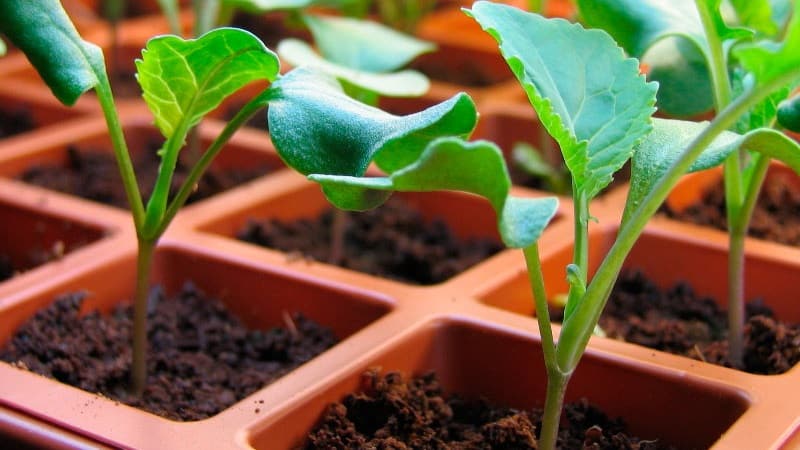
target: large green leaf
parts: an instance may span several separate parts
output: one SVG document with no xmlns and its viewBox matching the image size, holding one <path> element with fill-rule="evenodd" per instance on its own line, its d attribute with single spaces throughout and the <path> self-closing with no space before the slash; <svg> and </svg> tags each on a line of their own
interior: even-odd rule
<svg viewBox="0 0 800 450">
<path fill-rule="evenodd" d="M 638 61 L 627 58 L 607 33 L 600 30 L 586 30 L 579 25 L 560 19 L 549 19 L 505 5 L 480 0 L 469 13 L 498 41 L 502 53 L 514 73 L 522 84 L 542 123 L 559 144 L 576 186 L 590 199 L 612 181 L 612 176 L 632 155 L 634 144 L 650 131 L 649 117 L 654 111 L 656 83 L 647 83 L 639 72 Z"/>
<path fill-rule="evenodd" d="M 277 56 L 265 47 L 259 39 L 247 31 L 231 28 L 221 28 L 209 32 L 197 39 L 185 40 L 176 36 L 162 36 L 151 39 L 142 53 L 142 59 L 136 61 L 138 80 L 144 92 L 143 97 L 155 117 L 156 124 L 165 137 L 170 137 L 181 124 L 191 126 L 197 124 L 204 115 L 218 106 L 226 97 L 250 82 L 257 80 L 275 80 L 279 71 L 279 61 Z"/>
<path fill-rule="evenodd" d="M 102 52 L 98 46 L 82 40 L 60 3 L 56 0 L 30 0 L 18 1 L 6 0 L 0 2 L 0 30 L 16 46 L 23 51 L 58 99 L 66 105 L 72 105 L 83 93 L 96 86 L 105 73 L 105 67 Z"/>
<path fill-rule="evenodd" d="M 396 97 L 402 97 L 421 96 L 428 91 L 430 84 L 428 78 L 416 71 L 411 70 L 389 73 L 376 73 L 359 70 L 331 62 L 322 58 L 304 41 L 289 38 L 280 42 L 277 49 L 278 53 L 285 61 L 293 66 L 299 67 L 304 66 L 313 68 L 350 83 L 358 87 L 383 96 Z"/>
<path fill-rule="evenodd" d="M 758 83 L 766 83 L 799 66 L 800 66 L 800 12 L 800 0 L 794 0 L 794 13 L 788 27 L 785 40 L 781 43 L 771 42 L 761 42 L 740 46 L 734 49 L 734 54 L 741 62 L 744 67 L 754 75 Z"/>
<path fill-rule="evenodd" d="M 654 119 L 654 129 L 639 145 L 633 158 L 630 185 L 626 206 L 623 216 L 623 223 L 627 220 L 654 186 L 660 181 L 688 144 L 707 127 L 707 122 L 693 122 L 663 119 Z M 741 148 L 783 161 L 800 174 L 800 144 L 778 131 L 766 128 L 760 128 L 742 135 L 732 132 L 725 132 L 718 137 L 713 142 L 690 167 L 689 172 L 704 170 L 722 164 L 729 154 Z"/>
<path fill-rule="evenodd" d="M 713 106 L 707 62 L 709 49 L 695 0 L 578 0 L 581 17 L 588 26 L 605 30 L 631 55 L 642 59 L 650 69 L 650 79 L 659 82 L 659 109 L 669 114 L 677 116 L 690 116 L 710 110 Z M 718 36 L 723 40 L 748 38 L 752 33 L 742 29 L 727 27 L 719 11 L 720 0 L 705 0 L 698 5 L 709 10 Z"/>
<path fill-rule="evenodd" d="M 435 50 L 435 45 L 429 42 L 417 39 L 372 21 L 340 17 L 327 17 L 306 15 L 304 19 L 310 30 L 321 54 L 329 61 L 342 66 L 366 72 L 389 72 L 397 70 L 406 65 L 419 55 Z"/>
<path fill-rule="evenodd" d="M 312 174 L 309 178 L 320 183 L 329 200 L 340 208 L 362 210 L 377 206 L 387 196 L 380 193 L 392 191 L 424 192 L 442 190 L 452 190 L 468 192 L 487 198 L 497 213 L 498 228 L 505 244 L 513 248 L 525 248 L 536 242 L 544 229 L 557 212 L 558 201 L 555 197 L 541 198 L 516 198 L 509 196 L 511 184 L 501 150 L 488 141 L 467 142 L 454 138 L 442 138 L 432 142 L 412 164 L 392 173 L 387 177 L 367 178 L 344 176 Z"/>
<path fill-rule="evenodd" d="M 335 79 L 309 68 L 297 68 L 273 83 L 274 96 L 268 111 L 270 134 L 274 144 L 286 163 L 303 174 L 313 173 L 361 176 L 373 159 L 383 171 L 391 172 L 407 165 L 416 159 L 431 140 L 443 136 L 468 136 L 475 127 L 477 116 L 474 103 L 466 94 L 459 94 L 442 103 L 408 116 L 396 116 L 356 101 L 345 95 Z"/>
</svg>

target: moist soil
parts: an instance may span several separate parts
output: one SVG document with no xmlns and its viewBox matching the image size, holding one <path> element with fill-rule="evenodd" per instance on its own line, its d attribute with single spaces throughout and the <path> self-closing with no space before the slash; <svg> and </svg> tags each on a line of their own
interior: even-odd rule
<svg viewBox="0 0 800 450">
<path fill-rule="evenodd" d="M 613 290 L 600 321 L 600 326 L 608 337 L 619 339 L 656 349 L 728 367 L 733 367 L 728 357 L 727 336 L 727 315 L 712 298 L 698 296 L 687 283 L 679 283 L 665 290 L 660 288 L 638 271 L 628 271 L 622 273 Z M 758 299 L 746 304 L 746 313 L 744 365 L 741 369 L 754 374 L 779 374 L 787 371 L 800 361 L 800 325 L 783 323 L 777 320 L 773 312 Z M 561 321 L 557 315 L 552 319 Z"/>
<path fill-rule="evenodd" d="M 459 239 L 442 220 L 425 221 L 421 214 L 395 197 L 379 208 L 361 213 L 348 213 L 343 254 L 339 261 L 329 261 L 333 210 L 329 209 L 314 218 L 297 220 L 288 222 L 277 219 L 251 220 L 236 236 L 242 240 L 286 252 L 297 253 L 314 260 L 335 263 L 339 266 L 379 276 L 422 285 L 429 285 L 444 281 L 498 252 L 503 248 L 500 242 L 486 238 Z"/>
<path fill-rule="evenodd" d="M 349 395 L 341 402 L 331 404 L 318 425 L 307 437 L 302 449 L 409 449 L 413 448 L 438 449 L 537 449 L 536 434 L 541 422 L 542 410 L 525 411 L 494 406 L 484 399 L 470 400 L 455 396 L 445 397 L 435 373 L 430 373 L 408 381 L 395 371 L 381 377 L 376 369 L 363 374 L 361 392 Z M 585 401 L 566 405 L 564 419 L 559 434 L 558 447 L 565 449 L 666 449 L 673 448 L 656 440 L 643 440 L 625 435 L 625 427 L 620 419 L 611 419 Z"/>
<path fill-rule="evenodd" d="M 110 315 L 102 315 L 96 311 L 80 314 L 84 293 L 66 294 L 39 312 L 16 332 L 13 338 L 0 352 L 0 360 L 71 385 L 145 410 L 173 420 L 188 421 L 203 419 L 214 415 L 309 360 L 338 342 L 331 331 L 298 314 L 286 319 L 288 327 L 250 331 L 216 299 L 210 298 L 188 283 L 176 297 L 167 299 L 156 290 L 152 296 L 148 320 L 149 353 L 147 386 L 141 399 L 127 394 L 131 358 L 132 306 L 118 306 Z"/>
<path fill-rule="evenodd" d="M 765 181 L 755 207 L 748 232 L 749 236 L 768 240 L 779 243 L 796 246 L 800 245 L 800 189 L 795 184 L 787 182 L 778 176 L 774 177 L 768 176 Z M 700 202 L 690 206 L 682 211 L 675 211 L 665 205 L 662 209 L 669 217 L 727 231 L 727 221 L 723 186 L 720 182 L 704 193 Z"/>
<path fill-rule="evenodd" d="M 35 185 L 121 208 L 128 208 L 128 203 L 115 158 L 111 152 L 93 148 L 81 148 L 71 145 L 67 150 L 67 158 L 66 163 L 32 166 L 19 176 L 21 180 Z M 187 199 L 187 204 L 207 198 L 267 173 L 269 169 L 264 166 L 221 170 L 212 166 L 201 178 L 193 194 Z M 149 198 L 158 173 L 160 158 L 157 153 L 160 144 L 150 142 L 143 151 L 134 152 L 134 166 L 140 191 L 144 199 Z M 181 154 L 173 176 L 170 192 L 170 199 L 177 193 L 181 184 L 189 174 L 191 167 L 189 153 L 185 148 Z"/>
<path fill-rule="evenodd" d="M 13 109 L 6 111 L 0 111 L 0 139 L 6 138 L 35 128 L 35 124 L 31 115 L 27 110 L 21 109 Z"/>
</svg>

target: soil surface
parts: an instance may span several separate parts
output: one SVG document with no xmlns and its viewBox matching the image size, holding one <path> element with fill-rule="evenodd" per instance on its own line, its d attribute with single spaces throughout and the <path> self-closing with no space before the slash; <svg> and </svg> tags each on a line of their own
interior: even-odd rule
<svg viewBox="0 0 800 450">
<path fill-rule="evenodd" d="M 457 238 L 442 220 L 426 222 L 418 211 L 411 208 L 396 198 L 392 198 L 385 204 L 371 211 L 348 214 L 343 255 L 337 265 L 359 271 L 392 279 L 424 285 L 439 283 L 472 266 L 503 249 L 501 242 L 486 238 L 464 240 Z M 331 244 L 331 234 L 333 211 L 328 209 L 316 218 L 286 222 L 276 219 L 269 219 L 249 222 L 238 234 L 238 239 L 286 252 L 296 252 L 318 261 L 328 262 Z"/>
<path fill-rule="evenodd" d="M 537 449 L 536 435 L 541 419 L 541 411 L 525 411 L 493 406 L 484 399 L 468 400 L 455 396 L 445 397 L 436 375 L 432 373 L 407 381 L 398 373 L 388 373 L 382 378 L 376 370 L 366 372 L 362 379 L 362 392 L 349 395 L 342 401 L 329 405 L 320 423 L 308 436 L 303 449 L 434 449 Z M 620 419 L 611 419 L 584 401 L 565 406 L 565 418 L 559 433 L 559 449 L 671 449 L 657 440 L 641 440 L 624 434 L 624 425 Z"/>
<path fill-rule="evenodd" d="M 9 111 L 0 111 L 0 139 L 12 136 L 35 128 L 35 123 L 29 112 L 25 110 L 13 110 Z"/>
<path fill-rule="evenodd" d="M 0 281 L 6 280 L 12 277 L 16 272 L 12 264 L 11 260 L 8 256 L 4 254 L 0 254 Z"/>
<path fill-rule="evenodd" d="M 39 186 L 121 208 L 128 208 L 128 204 L 115 158 L 111 152 L 92 148 L 80 148 L 72 146 L 67 149 L 67 160 L 65 164 L 40 165 L 28 168 L 19 178 L 26 182 Z M 212 166 L 202 177 L 194 192 L 187 200 L 187 204 L 212 196 L 269 172 L 266 166 L 219 170 Z M 160 144 L 152 143 L 140 152 L 134 152 L 134 167 L 138 180 L 140 192 L 145 200 L 150 197 L 158 172 L 160 158 L 157 154 Z M 170 199 L 176 194 L 181 184 L 189 174 L 191 167 L 187 150 L 183 150 L 174 173 L 170 193 Z"/>
<path fill-rule="evenodd" d="M 662 290 L 638 271 L 628 271 L 621 274 L 600 320 L 600 326 L 608 337 L 622 340 L 716 364 L 732 367 L 728 358 L 727 337 L 727 315 L 712 298 L 697 296 L 686 283 L 680 283 L 667 290 Z M 764 304 L 757 300 L 746 305 L 747 321 L 745 331 L 744 371 L 758 374 L 779 374 L 785 372 L 800 361 L 800 325 L 785 324 L 776 319 L 773 312 Z M 552 319 L 561 321 L 557 315 Z"/>
<path fill-rule="evenodd" d="M 145 393 L 140 399 L 127 395 L 131 358 L 132 307 L 119 305 L 109 316 L 93 312 L 79 315 L 84 293 L 66 294 L 39 312 L 18 330 L 10 342 L 0 352 L 0 359 L 67 384 L 129 404 L 173 420 L 199 420 L 212 416 L 297 367 L 335 344 L 337 340 L 331 331 L 297 314 L 291 320 L 297 332 L 284 328 L 249 330 L 217 300 L 210 298 L 188 283 L 175 298 L 166 299 L 157 294 L 148 316 L 148 378 Z"/>
<path fill-rule="evenodd" d="M 755 208 L 749 230 L 749 236 L 768 240 L 784 244 L 796 246 L 800 245 L 800 190 L 794 184 L 786 182 L 780 177 L 773 177 L 767 176 Z M 727 231 L 727 223 L 723 184 L 719 183 L 703 194 L 702 201 L 680 212 L 672 210 L 665 205 L 662 210 L 670 217 Z"/>
</svg>

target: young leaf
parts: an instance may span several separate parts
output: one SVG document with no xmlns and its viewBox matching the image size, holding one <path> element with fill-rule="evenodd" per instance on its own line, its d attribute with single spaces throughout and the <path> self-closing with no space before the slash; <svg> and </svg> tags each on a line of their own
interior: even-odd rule
<svg viewBox="0 0 800 450">
<path fill-rule="evenodd" d="M 196 125 L 204 115 L 218 106 L 223 99 L 250 82 L 261 79 L 274 80 L 279 73 L 279 61 L 277 56 L 265 47 L 261 41 L 250 33 L 239 29 L 221 28 L 209 32 L 197 39 L 185 40 L 176 36 L 162 36 L 151 39 L 142 53 L 142 59 L 136 61 L 138 80 L 144 92 L 143 97 L 155 117 L 156 124 L 165 137 L 170 137 L 180 125 L 190 127 Z"/>
<path fill-rule="evenodd" d="M 55 0 L 27 0 L 23 1 L 0 1 L 0 30 L 14 45 L 22 50 L 58 99 L 66 105 L 73 105 L 83 93 L 96 86 L 105 72 L 105 66 L 101 49 L 93 44 L 82 40 L 59 1 Z"/>
<path fill-rule="evenodd" d="M 286 62 L 296 67 L 305 66 L 324 72 L 361 88 L 383 96 L 398 97 L 420 96 L 427 92 L 430 84 L 428 79 L 422 74 L 413 70 L 408 70 L 391 73 L 376 73 L 359 70 L 332 63 L 320 57 L 308 44 L 301 40 L 289 38 L 280 42 L 277 49 L 278 53 Z"/>
<path fill-rule="evenodd" d="M 412 37 L 372 21 L 338 17 L 327 17 L 307 15 L 303 17 L 314 38 L 314 41 L 325 59 L 342 66 L 366 72 L 391 72 L 401 68 L 420 55 L 435 50 L 435 45 Z"/>
<path fill-rule="evenodd" d="M 612 176 L 631 156 L 634 144 L 650 131 L 651 125 L 647 119 L 654 111 L 656 83 L 647 83 L 639 71 L 637 60 L 625 58 L 622 51 L 604 31 L 587 29 L 560 19 L 548 19 L 505 5 L 480 0 L 469 13 L 499 42 L 501 52 L 526 91 L 543 124 L 560 145 L 566 164 L 572 175 L 576 187 L 590 199 L 612 181 Z"/>
<path fill-rule="evenodd" d="M 693 122 L 663 119 L 654 119 L 654 130 L 638 146 L 632 161 L 630 188 L 623 217 L 623 223 L 628 219 L 651 189 L 665 174 L 674 161 L 678 159 L 681 150 L 705 129 L 707 122 Z M 765 128 L 761 128 L 742 135 L 728 131 L 717 137 L 713 142 L 690 167 L 689 172 L 703 170 L 720 165 L 732 152 L 741 148 L 783 161 L 800 174 L 800 144 L 778 131 Z"/>
<path fill-rule="evenodd" d="M 757 83 L 763 84 L 778 77 L 800 65 L 800 12 L 800 0 L 794 0 L 794 13 L 788 27 L 786 38 L 782 43 L 768 42 L 763 42 L 740 46 L 734 49 L 734 54 L 746 69 L 754 74 Z"/>
<path fill-rule="evenodd" d="M 745 30 L 726 26 L 719 12 L 720 0 L 705 0 L 697 4 L 694 0 L 676 0 L 668 2 L 657 0 L 577 0 L 581 15 L 587 26 L 606 30 L 632 56 L 643 59 L 650 69 L 650 78 L 661 83 L 659 91 L 659 109 L 676 116 L 688 116 L 708 111 L 714 104 L 709 90 L 710 80 L 706 62 L 709 50 L 697 6 L 707 8 L 710 12 L 718 35 L 722 40 L 747 38 L 753 34 Z M 688 78 L 692 83 L 685 83 Z"/>
<path fill-rule="evenodd" d="M 771 36 L 778 32 L 778 28 L 772 17 L 772 8 L 769 0 L 731 0 L 731 4 L 736 12 L 740 22 L 746 26 L 754 29 L 763 34 Z"/>
<path fill-rule="evenodd" d="M 311 180 L 321 183 L 324 191 L 333 204 L 341 208 L 362 210 L 378 206 L 370 201 L 380 196 L 374 191 L 401 191 L 422 192 L 442 190 L 454 190 L 472 193 L 487 198 L 497 213 L 499 230 L 505 244 L 513 248 L 523 248 L 534 244 L 557 211 L 558 201 L 555 197 L 541 198 L 517 198 L 509 196 L 511 184 L 501 150 L 488 141 L 466 142 L 456 138 L 442 138 L 431 142 L 418 159 L 408 166 L 394 172 L 387 177 L 369 178 L 316 174 L 309 176 Z"/>
<path fill-rule="evenodd" d="M 287 164 L 303 174 L 319 173 L 341 175 L 362 176 L 373 159 L 380 168 L 389 172 L 405 166 L 416 159 L 431 140 L 443 136 L 468 136 L 475 127 L 477 116 L 474 103 L 466 94 L 459 94 L 442 103 L 415 114 L 399 117 L 356 101 L 345 95 L 340 85 L 331 77 L 308 68 L 299 68 L 290 72 L 273 83 L 274 96 L 268 111 L 271 138 L 282 158 Z"/>
</svg>

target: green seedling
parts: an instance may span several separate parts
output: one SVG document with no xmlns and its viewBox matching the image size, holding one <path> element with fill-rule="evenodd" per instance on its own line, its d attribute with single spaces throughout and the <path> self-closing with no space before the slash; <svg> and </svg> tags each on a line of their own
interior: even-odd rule
<svg viewBox="0 0 800 450">
<path fill-rule="evenodd" d="M 790 2 L 748 1 L 731 2 L 740 24 L 731 27 L 721 14 L 721 0 L 706 0 L 669 2 L 621 0 L 581 1 L 579 5 L 582 17 L 589 25 L 601 27 L 621 42 L 629 53 L 639 56 L 653 51 L 656 58 L 648 60 L 658 76 L 663 77 L 671 87 L 672 80 L 685 79 L 686 73 L 680 69 L 693 64 L 696 71 L 689 79 L 698 82 L 679 93 L 675 90 L 660 91 L 659 101 L 668 113 L 691 113 L 700 111 L 679 104 L 677 98 L 708 99 L 716 115 L 761 84 L 792 70 L 800 50 L 799 2 L 794 1 L 794 13 L 790 20 Z M 771 128 L 778 124 L 790 129 L 792 101 L 785 101 L 795 83 L 786 83 L 746 112 L 728 128 L 744 136 L 739 148 L 724 161 L 724 172 L 726 211 L 729 230 L 728 293 L 729 348 L 731 363 L 740 368 L 743 363 L 744 337 L 744 242 L 755 205 L 771 159 L 779 158 L 797 170 L 796 159 L 800 149 L 795 142 L 778 135 Z M 666 55 L 659 53 L 662 41 L 675 43 L 685 51 Z M 765 55 L 777 54 L 775 61 L 766 62 Z M 783 43 L 772 41 L 778 35 L 786 36 Z M 783 55 L 794 55 L 784 60 Z"/>
<path fill-rule="evenodd" d="M 138 244 L 134 305 L 132 392 L 142 394 L 146 378 L 146 328 L 147 296 L 153 253 L 160 238 L 189 196 L 198 180 L 236 130 L 269 102 L 274 103 L 269 110 L 271 134 L 277 145 L 293 145 L 310 153 L 321 148 L 337 147 L 339 151 L 348 152 L 353 146 L 366 145 L 378 152 L 382 149 L 404 150 L 423 146 L 440 135 L 465 135 L 474 127 L 475 109 L 473 102 L 464 94 L 419 113 L 404 117 L 377 113 L 358 122 L 351 122 L 347 113 L 357 110 L 364 105 L 344 96 L 329 96 L 335 83 L 329 79 L 312 76 L 305 70 L 296 70 L 279 78 L 279 58 L 253 35 L 242 30 L 229 28 L 216 29 L 196 39 L 186 40 L 176 36 L 160 36 L 150 40 L 136 64 L 143 96 L 165 141 L 158 154 L 162 157 L 153 193 L 146 203 L 142 200 L 112 95 L 101 49 L 81 38 L 57 0 L 32 0 L 24 2 L 5 2 L 0 5 L 0 31 L 24 52 L 58 99 L 66 105 L 73 105 L 84 92 L 94 89 L 103 112 L 129 204 Z M 176 162 L 190 129 L 227 97 L 245 85 L 258 79 L 273 83 L 247 103 L 202 154 L 173 198 L 169 198 L 169 189 Z M 352 127 L 376 130 L 370 134 L 354 136 L 349 133 Z M 474 120 L 465 122 L 455 119 L 467 115 Z M 311 126 L 321 119 L 323 123 Z"/>
<path fill-rule="evenodd" d="M 395 119 L 365 105 L 330 111 L 325 108 L 334 97 L 344 102 L 343 92 L 331 86 L 324 103 L 318 96 L 305 96 L 306 104 L 296 104 L 297 98 L 277 110 L 275 103 L 270 106 L 270 125 L 288 110 L 305 118 L 303 134 L 313 135 L 317 145 L 297 149 L 293 144 L 307 141 L 305 136 L 272 136 L 278 150 L 286 163 L 320 184 L 329 201 L 343 209 L 362 210 L 379 206 L 394 191 L 461 190 L 486 197 L 496 212 L 499 232 L 507 247 L 523 249 L 536 308 L 548 380 L 539 448 L 554 449 L 565 391 L 592 334 L 627 254 L 674 184 L 685 172 L 714 166 L 742 147 L 793 162 L 798 157 L 785 154 L 793 149 L 782 134 L 770 131 L 742 134 L 726 131 L 755 105 L 800 78 L 799 54 L 790 42 L 770 47 L 751 47 L 750 61 L 764 63 L 765 73 L 711 122 L 697 123 L 653 118 L 657 84 L 646 82 L 635 59 L 627 58 L 608 34 L 559 19 L 551 20 L 504 5 L 478 1 L 468 12 L 499 42 L 500 50 L 524 88 L 542 123 L 559 145 L 572 178 L 575 239 L 574 259 L 565 269 L 570 286 L 564 319 L 557 341 L 550 323 L 537 240 L 557 209 L 557 198 L 519 198 L 509 195 L 510 180 L 499 148 L 485 141 L 471 142 L 451 137 L 408 146 L 384 145 L 393 141 L 384 132 Z M 633 180 L 617 239 L 590 281 L 588 272 L 588 243 L 589 201 L 612 181 L 612 177 L 631 157 Z M 368 164 L 373 163 L 387 174 L 381 177 L 363 177 Z M 358 144 L 335 139 L 342 126 Z M 454 114 L 451 119 L 468 123 L 475 120 L 466 109 L 461 116 Z M 779 68 L 766 62 L 786 58 Z M 378 117 L 385 117 L 385 125 L 378 125 Z"/>
<path fill-rule="evenodd" d="M 377 106 L 381 96 L 410 97 L 423 95 L 429 88 L 429 80 L 418 71 L 400 69 L 422 53 L 432 51 L 435 47 L 431 44 L 409 36 L 377 23 L 360 19 L 306 15 L 302 18 L 312 34 L 320 53 L 316 53 L 308 43 L 298 39 L 286 39 L 280 42 L 277 48 L 278 54 L 291 65 L 298 67 L 311 67 L 337 78 L 349 96 L 371 106 Z M 334 209 L 331 233 L 331 244 L 328 263 L 339 264 L 344 254 L 344 243 L 349 215 L 340 209 Z"/>
</svg>

